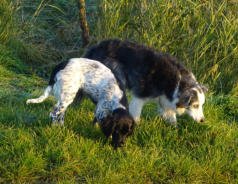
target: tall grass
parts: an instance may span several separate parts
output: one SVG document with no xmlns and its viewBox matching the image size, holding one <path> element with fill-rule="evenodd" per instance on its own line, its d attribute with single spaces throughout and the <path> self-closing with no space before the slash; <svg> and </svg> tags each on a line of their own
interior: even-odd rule
<svg viewBox="0 0 238 184">
<path fill-rule="evenodd" d="M 54 60 L 55 63 L 64 58 L 73 57 L 79 57 L 82 53 L 81 31 L 78 19 L 78 10 L 77 5 L 75 0 L 42 0 L 38 1 L 20 0 L 20 2 L 16 5 L 19 9 L 18 13 L 19 17 L 18 21 L 22 31 L 22 35 L 21 39 L 23 40 L 25 44 L 33 45 L 33 47 L 37 47 L 39 55 L 42 55 L 42 60 L 49 63 Z M 89 7 L 89 11 L 94 11 L 90 9 L 92 0 L 86 5 Z M 36 59 L 33 58 L 32 62 L 36 62 Z"/>
<path fill-rule="evenodd" d="M 14 3 L 8 3 L 10 2 L 6 0 L 2 0 L 0 3 L 0 42 L 1 44 L 5 44 L 7 43 L 15 37 L 17 33 L 16 27 L 15 14 L 15 10 L 13 4 Z"/>
<path fill-rule="evenodd" d="M 193 71 L 200 82 L 208 85 L 210 90 L 216 93 L 230 93 L 236 95 L 238 94 L 238 18 L 238 2 L 234 0 L 215 1 L 189 0 L 182 1 L 176 0 L 163 1 L 151 0 L 143 0 L 139 1 L 135 0 L 105 0 L 97 1 L 92 0 L 86 1 L 90 31 L 93 42 L 109 38 L 117 38 L 126 39 L 141 43 L 171 54 L 175 56 L 189 67 Z M 83 52 L 81 48 L 80 29 L 78 21 L 78 11 L 74 0 L 67 1 L 65 0 L 36 1 L 18 0 L 2 0 L 0 6 L 0 39 L 1 43 L 10 43 L 22 59 L 32 64 L 43 64 L 40 70 L 41 75 L 46 76 L 48 72 L 43 73 L 52 63 L 55 63 L 64 58 L 81 56 Z"/>
<path fill-rule="evenodd" d="M 222 1 L 208 0 L 210 1 L 194 0 L 187 0 L 183 1 L 175 0 L 164 1 L 150 0 L 133 1 L 125 0 L 105 0 L 100 3 L 98 14 L 96 17 L 93 29 L 96 40 L 100 40 L 108 38 L 120 38 L 132 40 L 155 48 L 161 51 L 170 53 L 175 56 L 188 66 L 195 74 L 200 82 L 207 84 L 214 92 L 223 92 L 228 93 L 237 86 L 238 82 L 238 20 L 238 2 L 226 0 Z"/>
<path fill-rule="evenodd" d="M 7 44 L 9 47 L 14 49 L 16 54 L 26 63 L 34 69 L 36 65 L 40 66 L 35 70 L 39 75 L 48 77 L 49 67 L 59 62 L 61 59 L 80 55 L 79 50 L 81 46 L 80 29 L 78 21 L 77 22 L 78 17 L 76 4 L 74 0 L 67 1 L 65 0 L 42 0 L 38 1 L 18 0 L 4 0 L 0 2 L 0 44 Z"/>
</svg>

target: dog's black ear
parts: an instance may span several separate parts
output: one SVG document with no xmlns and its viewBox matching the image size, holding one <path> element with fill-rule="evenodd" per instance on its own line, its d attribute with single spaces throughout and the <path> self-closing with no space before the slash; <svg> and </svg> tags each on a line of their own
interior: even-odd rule
<svg viewBox="0 0 238 184">
<path fill-rule="evenodd" d="M 192 94 L 187 91 L 185 92 L 181 95 L 179 100 L 177 104 L 175 105 L 179 108 L 180 106 L 180 108 L 184 107 L 182 108 L 187 107 L 188 107 L 192 97 Z"/>
<path fill-rule="evenodd" d="M 102 131 L 105 135 L 105 136 L 110 137 L 108 136 L 112 135 L 113 132 L 115 128 L 115 124 L 113 123 L 113 119 L 112 115 L 108 115 L 105 119 L 104 117 L 103 119 L 99 124 Z"/>
<path fill-rule="evenodd" d="M 200 85 L 201 88 L 204 93 L 207 93 L 208 92 L 208 88 L 206 86 L 202 85 Z"/>
<path fill-rule="evenodd" d="M 132 135 L 133 132 L 135 128 L 136 124 L 133 118 L 131 118 L 132 122 L 131 120 L 131 128 L 130 126 L 128 136 Z"/>
<path fill-rule="evenodd" d="M 119 109 L 114 110 L 113 115 L 113 121 L 115 125 L 116 123 L 116 127 L 117 129 L 119 128 L 121 133 L 128 136 L 132 134 L 136 124 L 134 120 L 130 114 L 129 114 L 127 110 L 119 108 Z"/>
<path fill-rule="evenodd" d="M 188 93 L 186 93 L 183 98 L 183 105 L 186 107 L 188 107 L 192 97 L 192 95 Z"/>
</svg>

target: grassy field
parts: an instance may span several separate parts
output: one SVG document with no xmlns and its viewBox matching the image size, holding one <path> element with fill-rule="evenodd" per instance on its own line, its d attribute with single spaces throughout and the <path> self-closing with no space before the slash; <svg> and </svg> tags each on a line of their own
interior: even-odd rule
<svg viewBox="0 0 238 184">
<path fill-rule="evenodd" d="M 67 111 L 64 127 L 52 126 L 49 117 L 49 113 L 56 101 L 52 96 L 41 104 L 26 105 L 26 99 L 39 96 L 46 87 L 50 69 L 61 60 L 84 53 L 84 48 L 80 48 L 81 41 L 79 36 L 80 30 L 77 21 L 77 9 L 75 9 L 73 0 L 48 1 L 18 0 L 13 1 L 4 0 L 0 1 L 0 183 L 129 183 L 200 183 L 223 183 L 238 183 L 238 109 L 237 64 L 238 18 L 236 1 L 178 1 L 174 0 L 157 2 L 152 0 L 130 1 L 125 0 L 115 1 L 87 1 L 87 8 L 92 39 L 92 44 L 104 38 L 115 37 L 133 40 L 173 54 L 193 70 L 199 81 L 209 86 L 210 91 L 207 97 L 204 108 L 206 121 L 199 124 L 184 116 L 178 118 L 178 128 L 172 128 L 156 114 L 156 104 L 148 104 L 144 107 L 141 120 L 137 126 L 134 133 L 128 140 L 125 147 L 116 151 L 110 145 L 110 140 L 106 140 L 99 128 L 92 126 L 93 114 L 95 106 L 87 98 L 80 104 L 73 104 Z"/>
</svg>

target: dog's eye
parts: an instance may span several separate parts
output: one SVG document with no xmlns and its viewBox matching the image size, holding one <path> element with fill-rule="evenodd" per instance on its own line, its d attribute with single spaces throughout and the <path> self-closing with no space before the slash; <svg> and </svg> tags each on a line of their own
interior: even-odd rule
<svg viewBox="0 0 238 184">
<path fill-rule="evenodd" d="M 198 104 L 194 104 L 192 107 L 196 109 L 200 108 L 199 107 L 199 105 Z"/>
</svg>

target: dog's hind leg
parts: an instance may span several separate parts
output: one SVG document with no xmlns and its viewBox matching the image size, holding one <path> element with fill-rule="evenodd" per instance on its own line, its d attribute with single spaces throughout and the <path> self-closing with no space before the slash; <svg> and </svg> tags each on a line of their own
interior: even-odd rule
<svg viewBox="0 0 238 184">
<path fill-rule="evenodd" d="M 63 126 L 64 122 L 64 120 L 66 109 L 65 111 L 61 113 L 58 117 L 58 121 L 61 126 Z"/>
<path fill-rule="evenodd" d="M 64 119 L 65 113 L 67 109 L 67 108 L 72 102 L 65 103 L 65 102 L 62 103 L 61 101 L 60 103 L 56 103 L 60 105 L 56 105 L 53 111 L 51 113 L 50 111 L 50 116 L 53 121 L 53 122 L 55 125 L 57 121 L 59 122 L 62 127 L 64 123 Z"/>
<path fill-rule="evenodd" d="M 50 114 L 50 116 L 52 119 L 54 124 L 58 121 L 62 127 L 63 123 L 64 125 L 64 116 L 66 111 L 68 107 L 73 101 L 75 96 L 76 96 L 76 92 L 74 93 L 69 93 L 71 94 L 65 93 L 62 91 L 60 94 L 60 99 L 62 99 L 58 101 L 54 109 Z"/>
<path fill-rule="evenodd" d="M 60 101 L 58 101 L 54 108 L 54 110 L 50 112 L 50 117 L 53 122 L 53 125 L 56 125 L 56 123 L 58 120 L 58 118 L 59 114 L 57 114 L 58 108 L 59 110 Z"/>
</svg>

